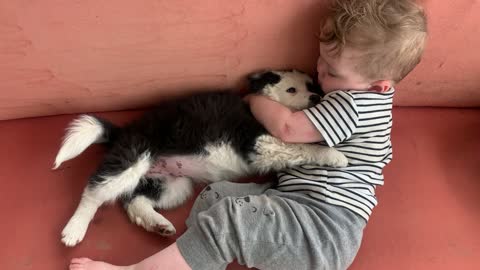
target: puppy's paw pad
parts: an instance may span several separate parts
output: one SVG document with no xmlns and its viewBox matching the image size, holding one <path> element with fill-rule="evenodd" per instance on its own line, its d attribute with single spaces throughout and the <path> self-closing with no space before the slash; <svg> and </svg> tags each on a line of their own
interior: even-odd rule
<svg viewBox="0 0 480 270">
<path fill-rule="evenodd" d="M 170 236 L 175 234 L 176 232 L 176 230 L 173 225 L 169 224 L 158 224 L 152 227 L 153 231 L 163 236 Z"/>
</svg>

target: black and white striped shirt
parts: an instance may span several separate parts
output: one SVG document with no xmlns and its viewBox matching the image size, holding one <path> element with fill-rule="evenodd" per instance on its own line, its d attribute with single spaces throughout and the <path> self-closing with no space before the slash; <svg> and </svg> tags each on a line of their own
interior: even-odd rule
<svg viewBox="0 0 480 270">
<path fill-rule="evenodd" d="M 322 102 L 314 107 L 304 110 L 305 113 L 322 135 L 327 146 L 333 146 L 346 155 L 349 161 L 348 167 L 342 168 L 321 167 L 312 165 L 303 165 L 278 173 L 279 181 L 278 189 L 285 192 L 303 192 L 314 198 L 321 200 L 327 203 L 347 208 L 367 220 L 377 203 L 375 189 L 377 185 L 383 185 L 383 178 L 382 169 L 392 160 L 392 148 L 390 138 L 392 122 L 392 101 L 394 93 L 393 87 L 388 92 L 382 93 L 367 91 L 337 91 L 329 93 L 323 98 Z"/>
</svg>

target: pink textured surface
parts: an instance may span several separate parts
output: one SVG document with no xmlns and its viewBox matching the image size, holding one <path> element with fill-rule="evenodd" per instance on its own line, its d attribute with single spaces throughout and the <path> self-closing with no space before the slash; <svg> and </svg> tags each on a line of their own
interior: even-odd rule
<svg viewBox="0 0 480 270">
<path fill-rule="evenodd" d="M 429 22 L 429 38 L 426 51 L 422 62 L 398 87 L 399 91 L 395 101 L 396 105 L 411 106 L 448 106 L 452 107 L 473 106 L 480 106 L 480 77 L 478 73 L 480 69 L 480 53 L 476 50 L 480 45 L 480 16 L 480 2 L 475 0 L 446 0 L 440 1 L 428 0 L 424 2 Z"/>
<path fill-rule="evenodd" d="M 325 0 L 204 0 L 200 2 L 192 0 L 147 0 L 143 1 L 109 0 L 63 1 L 55 0 L 33 1 L 16 1 L 0 0 L 0 119 L 82 112 L 117 110 L 148 106 L 163 97 L 182 94 L 209 87 L 238 87 L 244 75 L 250 71 L 268 67 L 273 68 L 293 67 L 313 72 L 317 54 L 317 42 L 315 36 L 319 19 L 325 10 Z M 479 19 L 474 15 L 480 12 L 479 2 L 470 0 L 429 1 L 425 3 L 430 19 L 431 36 L 424 61 L 398 88 L 396 105 L 480 106 L 480 78 L 477 74 L 480 69 L 480 54 L 474 50 L 480 46 Z"/>
<path fill-rule="evenodd" d="M 395 108 L 392 135 L 394 159 L 385 169 L 385 186 L 377 188 L 379 202 L 367 226 L 359 253 L 350 270 L 449 270 L 453 269 L 477 270 L 480 263 L 480 206 L 479 202 L 480 194 L 480 140 L 480 109 L 437 109 Z M 73 119 L 74 115 L 4 121 L 0 122 L 0 140 L 1 144 L 0 163 L 3 167 L 0 171 L 0 211 L 2 218 L 0 225 L 0 270 L 50 270 L 65 269 L 71 257 L 86 256 L 119 264 L 132 264 L 164 248 L 173 242 L 175 237 L 165 238 L 145 231 L 130 222 L 126 214 L 119 205 L 101 208 L 96 215 L 82 243 L 74 248 L 65 248 L 60 241 L 61 230 L 76 208 L 87 179 L 102 159 L 103 151 L 101 146 L 93 146 L 77 158 L 67 162 L 57 171 L 50 170 L 67 123 Z M 160 212 L 176 226 L 178 232 L 182 233 L 186 228 L 184 223 L 194 198 L 180 208 Z M 103 113 L 102 116 L 119 124 L 134 117 L 138 112 Z M 246 268 L 235 264 L 230 266 L 229 270 Z"/>
<path fill-rule="evenodd" d="M 0 0 L 0 38 L 4 44 L 0 50 L 0 119 L 84 111 L 115 110 L 149 105 L 159 98 L 183 93 L 208 87 L 234 87 L 247 72 L 266 66 L 277 67 L 288 65 L 311 71 L 314 67 L 313 57 L 317 46 L 313 33 L 317 26 L 318 1 L 239 1 L 205 0 L 199 5 L 197 1 L 188 0 L 170 1 L 81 1 L 69 2 L 48 0 L 40 2 Z"/>
</svg>

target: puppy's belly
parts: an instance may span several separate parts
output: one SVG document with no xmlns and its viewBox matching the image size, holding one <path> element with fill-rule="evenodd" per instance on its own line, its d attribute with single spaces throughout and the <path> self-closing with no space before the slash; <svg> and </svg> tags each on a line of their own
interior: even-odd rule
<svg viewBox="0 0 480 270">
<path fill-rule="evenodd" d="M 206 177 L 207 173 L 204 158 L 197 156 L 171 156 L 167 157 L 158 157 L 154 164 L 147 173 L 147 176 L 159 175 L 166 175 L 174 177 L 188 177 L 197 180 L 201 180 L 201 178 Z"/>
<path fill-rule="evenodd" d="M 234 180 L 252 173 L 252 168 L 236 153 L 229 143 L 216 143 L 214 144 L 206 145 L 205 149 L 208 154 L 200 155 L 157 157 L 157 161 L 147 174 L 152 176 L 165 175 L 175 177 L 188 177 L 196 181 L 209 182 L 214 182 L 226 180 Z"/>
</svg>

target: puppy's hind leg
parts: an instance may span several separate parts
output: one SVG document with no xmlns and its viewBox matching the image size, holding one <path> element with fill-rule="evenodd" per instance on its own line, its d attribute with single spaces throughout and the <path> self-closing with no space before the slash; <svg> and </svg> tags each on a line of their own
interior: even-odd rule
<svg viewBox="0 0 480 270">
<path fill-rule="evenodd" d="M 172 208 L 177 206 L 184 202 L 193 192 L 192 180 L 182 177 L 177 178 L 168 176 L 162 176 L 159 178 L 147 177 L 142 179 L 132 195 L 123 199 L 125 208 L 131 221 L 136 224 L 151 232 L 155 232 L 164 236 L 169 236 L 176 233 L 175 228 L 171 222 L 155 210 L 155 208 Z"/>
<path fill-rule="evenodd" d="M 132 192 L 137 185 L 140 178 L 147 172 L 151 165 L 151 159 L 148 151 L 138 152 L 139 149 L 128 148 L 128 151 L 133 151 L 134 155 L 125 153 L 125 148 L 121 148 L 121 152 L 112 148 L 113 152 L 108 153 L 103 164 L 100 167 L 95 175 L 91 177 L 89 182 L 82 195 L 81 200 L 75 212 L 65 227 L 62 232 L 62 242 L 67 246 L 74 246 L 83 240 L 89 224 L 93 218 L 97 210 L 104 202 L 113 201 L 120 195 L 125 193 Z"/>
<path fill-rule="evenodd" d="M 150 199 L 143 195 L 138 195 L 140 196 L 135 196 L 132 200 L 125 204 L 124 206 L 131 221 L 141 227 L 150 232 L 154 232 L 159 234 L 163 236 L 168 236 L 176 234 L 176 230 L 173 224 L 161 214 L 155 211 L 154 207 L 155 203 Z"/>
</svg>

